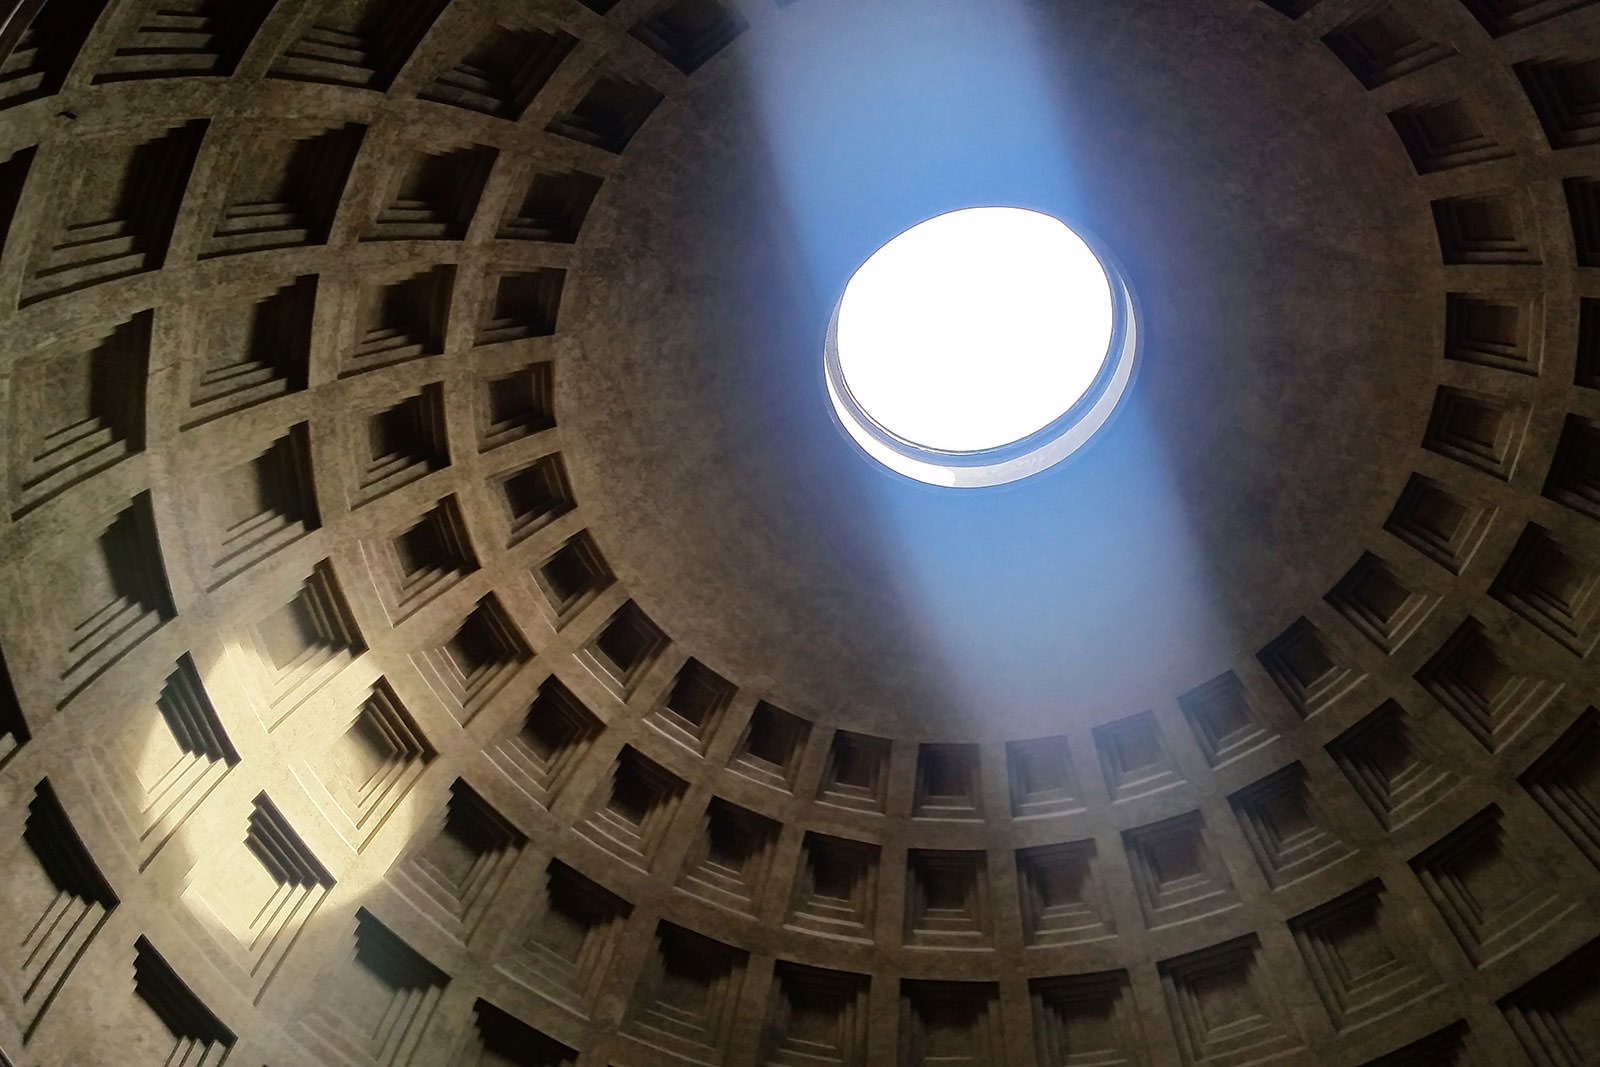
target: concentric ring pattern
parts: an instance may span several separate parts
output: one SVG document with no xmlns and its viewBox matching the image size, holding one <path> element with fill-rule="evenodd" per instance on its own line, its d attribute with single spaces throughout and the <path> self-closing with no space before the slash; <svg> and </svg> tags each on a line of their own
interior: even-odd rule
<svg viewBox="0 0 1600 1067">
<path fill-rule="evenodd" d="M 1395 354 L 1429 370 L 1391 508 L 1349 548 L 1344 576 L 1282 618 L 1279 632 L 1154 704 L 1063 716 L 1054 734 L 916 730 L 742 676 L 673 630 L 589 515 L 608 488 L 583 436 L 562 369 L 592 355 L 576 314 L 619 254 L 585 241 L 610 196 L 658 120 L 754 41 L 824 0 L 16 0 L 0 26 L 0 398 L 4 421 L 0 644 L 0 1061 L 21 1065 L 916 1064 L 986 1065 L 1594 1064 L 1600 1050 L 1600 713 L 1593 708 L 1600 598 L 1600 5 L 1588 0 L 1215 0 L 1193 6 L 1251 46 L 1313 49 L 1349 80 L 1351 128 L 1379 131 L 1408 173 L 1403 210 L 1430 234 L 1428 352 Z"/>
</svg>

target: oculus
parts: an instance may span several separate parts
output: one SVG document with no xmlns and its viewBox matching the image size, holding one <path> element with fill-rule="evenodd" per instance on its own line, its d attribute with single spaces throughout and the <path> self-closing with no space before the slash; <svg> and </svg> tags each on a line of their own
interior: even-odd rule
<svg viewBox="0 0 1600 1067">
<path fill-rule="evenodd" d="M 1097 244 L 1050 215 L 1021 207 L 970 207 L 927 219 L 891 239 L 861 265 L 846 285 L 829 324 L 823 362 L 828 392 L 841 426 L 870 457 L 899 474 L 931 484 L 958 488 L 997 485 L 1028 477 L 1064 460 L 1086 444 L 1113 416 L 1134 377 L 1139 338 L 1132 295 L 1120 271 Z"/>
</svg>

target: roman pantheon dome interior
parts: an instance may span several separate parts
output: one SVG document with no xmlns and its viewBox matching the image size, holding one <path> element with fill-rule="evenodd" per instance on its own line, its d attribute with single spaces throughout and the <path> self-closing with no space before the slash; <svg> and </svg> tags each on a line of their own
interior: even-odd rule
<svg viewBox="0 0 1600 1067">
<path fill-rule="evenodd" d="M 1491 1067 L 1600 1065 L 1600 11 L 1600 0 L 3 0 L 0 43 L 0 1063 L 18 1067 L 1007 1066 L 1018 1067 Z M 886 469 L 838 419 L 825 366 L 845 286 L 874 252 L 926 219 L 985 205 L 1061 218 L 1117 266 L 1138 344 L 1114 411 L 1064 460 L 1003 484 L 939 486 Z M 946 266 L 920 302 L 926 334 L 976 307 L 988 264 Z M 942 374 L 955 393 L 990 383 L 994 354 L 975 344 Z"/>
</svg>

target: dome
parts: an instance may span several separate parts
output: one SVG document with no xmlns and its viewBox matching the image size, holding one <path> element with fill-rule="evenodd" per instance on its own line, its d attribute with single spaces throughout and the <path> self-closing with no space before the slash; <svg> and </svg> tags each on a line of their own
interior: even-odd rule
<svg viewBox="0 0 1600 1067">
<path fill-rule="evenodd" d="M 0 572 L 1 1062 L 26 1067 L 159 1064 L 989 1067 L 1592 1064 L 1600 1050 L 1600 712 L 1592 705 L 1600 597 L 1600 12 L 1595 0 L 853 0 L 12 0 L 0 5 Z M 848 282 L 896 234 L 968 206 L 1006 206 L 1062 220 L 1106 266 L 1120 332 L 1136 320 L 1138 362 L 1066 459 L 1004 484 L 929 485 L 876 464 L 837 418 L 823 361 Z M 978 256 L 947 268 L 919 305 L 940 317 L 982 297 L 991 270 Z"/>
</svg>

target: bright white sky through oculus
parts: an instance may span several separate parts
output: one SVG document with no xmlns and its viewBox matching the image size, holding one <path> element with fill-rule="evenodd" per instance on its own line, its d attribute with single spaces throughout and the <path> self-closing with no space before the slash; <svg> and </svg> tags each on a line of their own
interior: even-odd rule
<svg viewBox="0 0 1600 1067">
<path fill-rule="evenodd" d="M 1050 424 L 1084 395 L 1104 363 L 1112 333 L 1112 292 L 1104 269 L 1086 243 L 1059 219 L 1020 208 L 984 207 L 954 211 L 920 223 L 889 241 L 868 259 L 847 284 L 839 309 L 837 349 L 841 374 L 859 406 L 890 433 L 924 448 L 956 452 L 976 451 L 1011 443 Z"/>
</svg>

